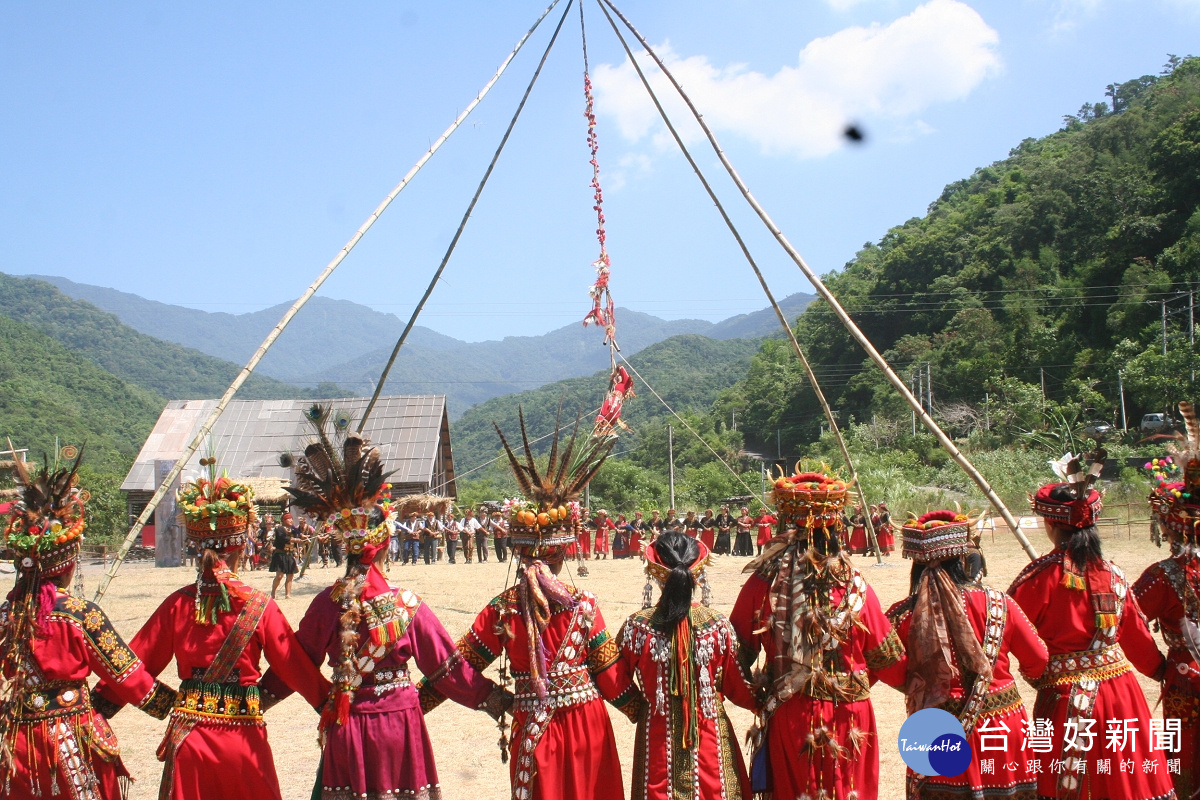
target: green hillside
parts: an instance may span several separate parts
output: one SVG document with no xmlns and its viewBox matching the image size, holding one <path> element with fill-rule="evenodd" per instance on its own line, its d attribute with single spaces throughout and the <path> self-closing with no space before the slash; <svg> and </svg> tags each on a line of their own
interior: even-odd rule
<svg viewBox="0 0 1200 800">
<path fill-rule="evenodd" d="M 0 273 L 0 315 L 32 327 L 54 339 L 74 352 L 127 382 L 170 399 L 194 399 L 220 397 L 240 369 L 238 365 L 140 333 L 125 325 L 115 316 L 100 310 L 88 302 L 74 300 L 46 282 Z M 311 393 L 274 379 L 252 375 L 239 392 L 239 399 L 276 399 L 302 397 Z"/>
<path fill-rule="evenodd" d="M 1086 105 L 1055 134 L 1021 142 L 1009 157 L 947 187 L 925 215 L 890 230 L 876 245 L 866 246 L 842 272 L 825 276 L 826 283 L 906 381 L 928 362 L 935 412 L 959 437 L 998 422 L 1012 430 L 1040 426 L 1046 409 L 1067 409 L 1078 418 L 1119 419 L 1118 371 L 1124 384 L 1129 419 L 1198 395 L 1197 360 L 1190 337 L 1192 290 L 1200 280 L 1200 59 L 1172 60 L 1161 76 L 1147 76 L 1109 87 L 1106 102 Z M 909 411 L 823 302 L 814 304 L 800 319 L 796 330 L 842 419 L 909 426 Z M 820 411 L 789 350 L 770 342 L 757 356 L 747 379 L 726 397 L 740 412 L 749 444 L 773 442 L 780 429 L 785 450 L 817 438 Z"/>
<path fill-rule="evenodd" d="M 56 436 L 61 444 L 87 445 L 86 463 L 92 468 L 123 472 L 133 460 L 164 405 L 163 397 L 125 382 L 37 330 L 0 315 L 0 437 L 10 437 L 15 446 L 29 448 L 31 457 L 40 460 L 43 452 L 54 454 Z"/>
<path fill-rule="evenodd" d="M 608 374 L 606 370 L 587 377 L 567 379 L 527 391 L 495 398 L 468 410 L 452 425 L 456 468 L 461 473 L 495 457 L 500 444 L 492 425 L 493 420 L 508 434 L 518 435 L 518 405 L 523 409 L 530 436 L 539 436 L 552 430 L 559 401 L 563 402 L 563 418 L 573 422 L 576 411 L 583 408 L 583 425 L 590 426 L 608 388 Z M 759 343 L 755 340 L 743 339 L 715 340 L 696 335 L 680 335 L 648 347 L 630 358 L 630 362 L 676 411 L 707 412 L 720 393 L 743 377 Z M 636 441 L 638 431 L 671 415 L 642 382 L 636 381 L 637 397 L 626 404 L 624 418 L 635 430 L 630 441 Z"/>
</svg>

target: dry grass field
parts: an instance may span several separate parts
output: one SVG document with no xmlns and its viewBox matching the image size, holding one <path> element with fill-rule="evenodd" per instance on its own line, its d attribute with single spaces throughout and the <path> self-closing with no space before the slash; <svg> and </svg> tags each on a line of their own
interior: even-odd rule
<svg viewBox="0 0 1200 800">
<path fill-rule="evenodd" d="M 485 715 L 447 702 L 427 718 L 445 798 L 500 799 L 507 797 L 507 767 L 500 762 L 495 724 Z M 390 580 L 417 592 L 434 610 L 455 638 L 468 628 L 476 612 L 506 585 L 507 569 L 494 561 L 484 564 L 392 566 Z M 284 798 L 308 798 L 319 753 L 316 741 L 316 714 L 296 695 L 267 713 L 268 728 Z M 122 570 L 102 602 L 121 634 L 130 638 L 168 592 L 195 579 L 189 568 L 162 569 L 132 564 Z M 166 725 L 134 710 L 126 710 L 113 720 L 127 765 L 137 780 L 130 800 L 147 800 L 156 796 L 161 767 L 153 755 Z M 574 579 L 578 585 L 596 593 L 609 628 L 615 634 L 623 619 L 639 607 L 644 578 L 639 561 L 592 561 L 590 577 Z M 904 771 L 894 741 L 905 715 L 902 695 L 880 683 L 873 697 L 881 743 L 880 796 L 902 797 Z M 1124 568 L 1132 582 L 1148 564 L 1165 556 L 1149 542 L 1147 532 L 1135 530 L 1132 540 L 1124 534 L 1105 534 L 1105 554 Z M 1002 532 L 984 542 L 992 585 L 1004 590 L 1028 560 L 1013 538 Z M 885 608 L 907 593 L 909 566 L 896 553 L 881 567 L 871 566 L 873 559 L 857 559 Z M 746 559 L 719 558 L 710 573 L 715 608 L 729 613 L 744 577 L 741 572 Z M 295 586 L 293 598 L 279 602 L 288 619 L 297 624 L 312 597 L 336 576 L 334 569 L 315 568 Z M 628 786 L 633 747 L 633 726 L 610 708 Z M 257 588 L 269 590 L 271 576 L 265 572 L 249 572 L 241 576 Z M 730 716 L 743 733 L 750 723 L 750 714 L 729 704 Z M 99 567 L 89 567 L 85 573 L 87 596 L 92 596 L 99 578 Z M 1034 530 L 1034 544 L 1041 553 L 1049 548 L 1043 534 Z M 1152 707 L 1157 701 L 1157 687 L 1142 679 Z M 173 685 L 179 683 L 173 666 L 164 677 Z M 1031 708 L 1034 693 L 1022 684 L 1027 706 Z"/>
</svg>

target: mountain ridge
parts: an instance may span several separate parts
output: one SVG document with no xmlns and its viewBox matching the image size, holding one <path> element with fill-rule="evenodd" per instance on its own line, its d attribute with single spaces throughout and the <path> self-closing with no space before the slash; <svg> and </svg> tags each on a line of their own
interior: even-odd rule
<svg viewBox="0 0 1200 800">
<path fill-rule="evenodd" d="M 446 392 L 453 420 L 466 410 L 492 398 L 568 378 L 587 376 L 606 367 L 609 355 L 596 331 L 572 323 L 537 336 L 511 336 L 495 341 L 467 342 L 415 325 L 384 388 L 388 393 Z M 370 394 L 404 325 L 399 318 L 350 301 L 316 297 L 304 308 L 260 363 L 259 373 L 307 387 L 330 381 L 360 394 Z M 276 323 L 288 304 L 236 315 L 223 312 L 207 312 L 149 300 L 130 293 L 75 282 L 57 276 L 37 276 L 69 295 L 96 304 L 133 328 L 226 359 L 244 362 Z M 651 345 L 679 335 L 696 334 L 717 340 L 769 336 L 779 325 L 769 308 L 715 322 L 695 319 L 669 320 L 627 309 L 618 309 L 623 353 L 630 356 Z M 782 300 L 781 307 L 794 320 L 814 297 L 798 292 Z"/>
</svg>

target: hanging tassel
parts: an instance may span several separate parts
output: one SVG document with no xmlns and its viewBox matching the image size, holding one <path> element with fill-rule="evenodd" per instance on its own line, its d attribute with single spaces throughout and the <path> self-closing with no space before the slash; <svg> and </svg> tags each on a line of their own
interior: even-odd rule
<svg viewBox="0 0 1200 800">
<path fill-rule="evenodd" d="M 653 589 L 651 580 L 648 575 L 647 581 L 644 587 L 642 597 L 643 602 L 642 604 L 642 608 L 647 608 L 652 605 L 653 597 Z"/>
<path fill-rule="evenodd" d="M 693 642 L 690 615 L 679 622 L 673 635 L 674 655 L 671 666 L 670 687 L 672 694 L 680 698 L 684 723 L 683 732 L 683 748 L 690 750 L 694 748 L 698 741 L 698 681 L 694 678 L 693 661 Z"/>
</svg>

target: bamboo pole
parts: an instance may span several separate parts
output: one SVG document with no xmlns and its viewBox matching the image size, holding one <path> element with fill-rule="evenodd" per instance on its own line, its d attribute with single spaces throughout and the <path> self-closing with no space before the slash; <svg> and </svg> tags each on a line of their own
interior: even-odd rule
<svg viewBox="0 0 1200 800">
<path fill-rule="evenodd" d="M 125 538 L 110 568 L 106 573 L 97 590 L 94 601 L 99 602 L 122 564 L 130 548 L 172 484 L 207 437 L 229 402 L 288 324 L 346 257 L 392 202 L 433 155 L 455 131 L 489 92 L 543 20 L 561 0 L 553 0 L 519 41 L 491 78 L 454 121 L 417 161 L 301 296 L 288 310 L 241 370 L 195 436 L 161 484 Z"/>
<path fill-rule="evenodd" d="M 361 433 L 382 392 L 391 369 L 402 347 L 427 301 L 433 292 L 451 257 L 482 193 L 539 77 L 574 1 L 568 0 L 567 6 L 542 56 L 510 122 L 466 210 L 438 267 L 396 343 L 384 368 L 371 398 L 356 429 Z"/>
<path fill-rule="evenodd" d="M 737 228 L 673 125 L 623 36 L 606 8 L 601 4 L 601 9 L 620 41 L 627 55 L 667 128 L 718 210 L 754 273 L 804 370 L 809 382 L 815 393 L 837 442 L 861 504 L 870 542 L 878 565 L 883 565 L 882 554 L 877 539 L 867 500 L 852 458 L 848 450 L 836 419 L 817 378 L 790 324 L 776 300 L 756 262 Z"/>
<path fill-rule="evenodd" d="M 1021 531 L 1016 519 L 983 476 L 940 428 L 844 309 L 779 228 L 753 195 L 722 149 L 715 136 L 681 85 L 645 39 L 614 4 L 611 0 L 596 0 L 612 9 L 643 47 L 671 83 L 698 123 L 722 164 L 746 200 L 781 246 L 839 318 L 844 326 L 859 343 L 913 410 L 924 425 L 999 511 L 1031 560 L 1038 558 L 1037 552 Z"/>
</svg>

